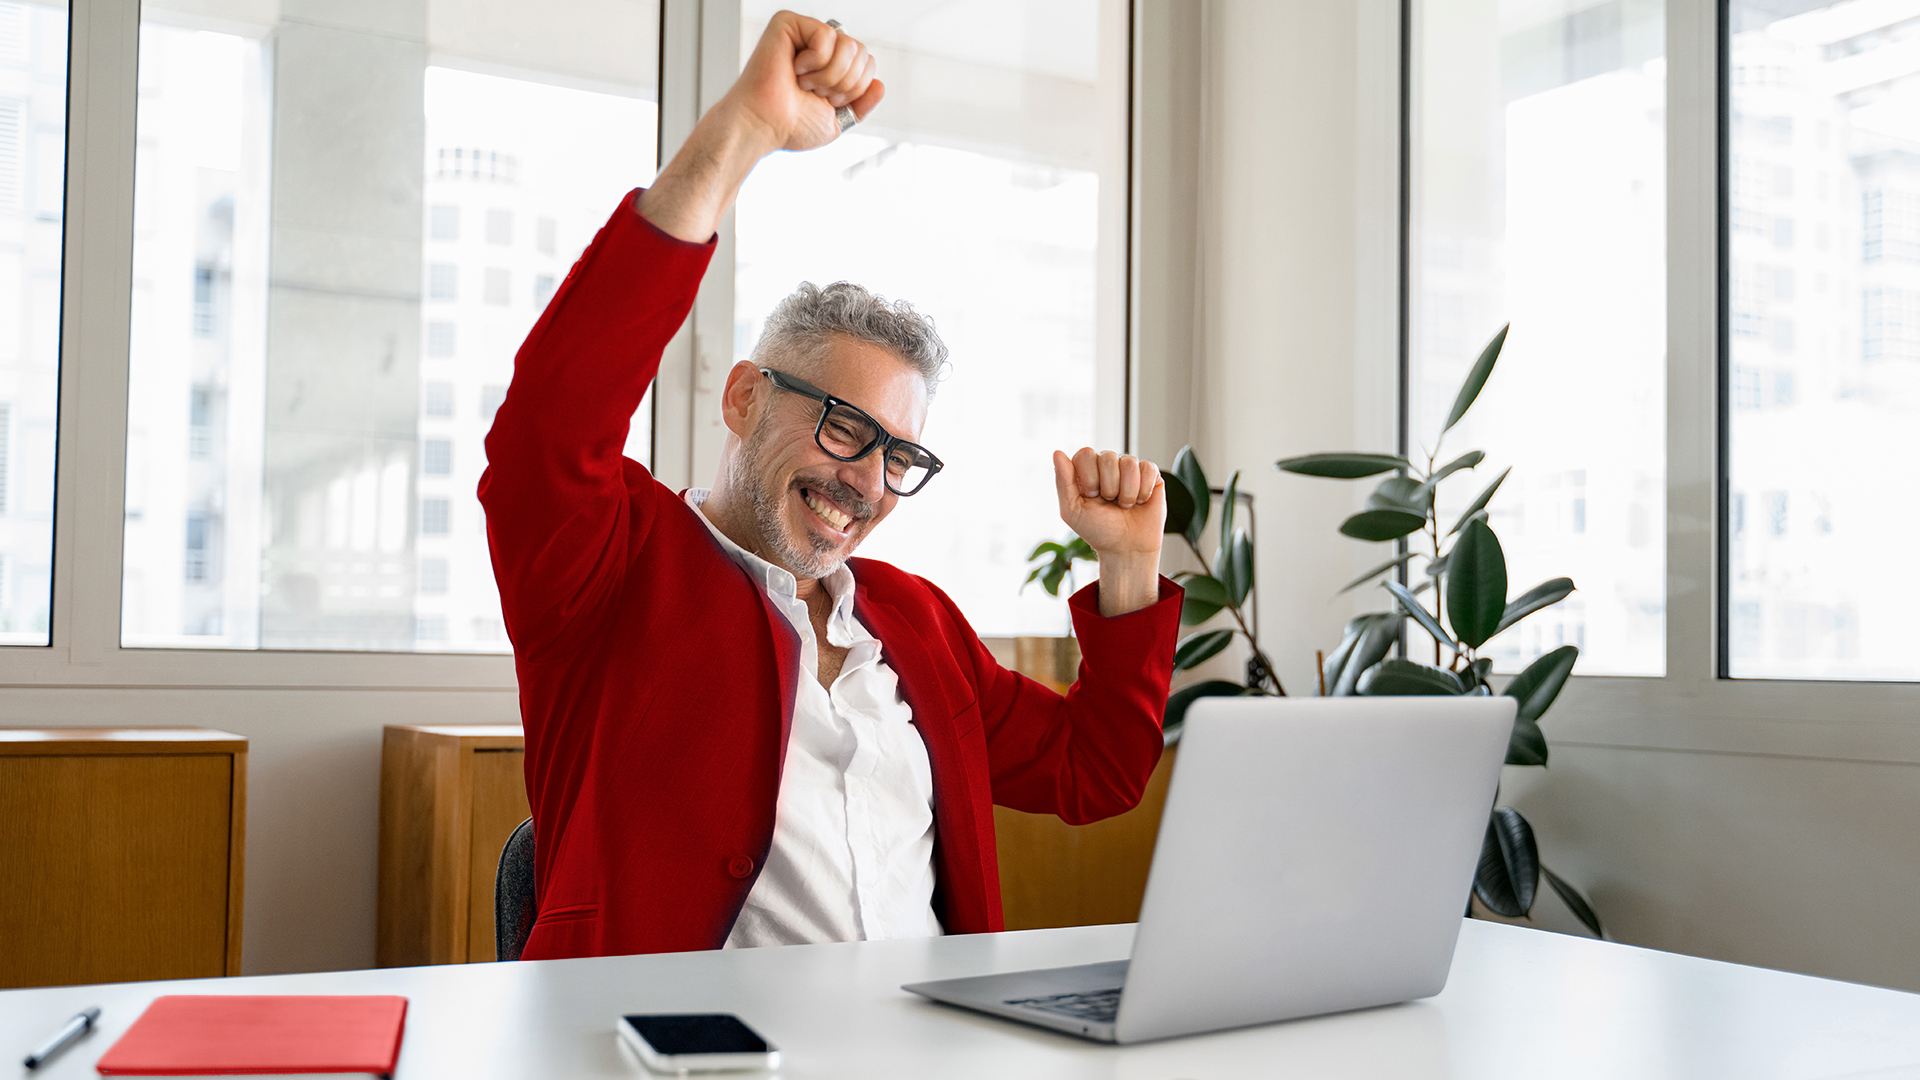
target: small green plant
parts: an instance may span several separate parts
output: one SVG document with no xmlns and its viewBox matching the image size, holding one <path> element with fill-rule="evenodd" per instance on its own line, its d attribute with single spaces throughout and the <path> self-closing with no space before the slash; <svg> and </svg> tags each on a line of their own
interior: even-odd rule
<svg viewBox="0 0 1920 1080">
<path fill-rule="evenodd" d="M 1073 565 L 1076 561 L 1097 562 L 1098 555 L 1085 540 L 1069 532 L 1068 539 L 1059 542 L 1045 541 L 1038 544 L 1028 556 L 1029 563 L 1036 563 L 1021 586 L 1021 592 L 1028 585 L 1038 581 L 1049 595 L 1058 598 L 1064 581 L 1069 594 L 1076 590 Z"/>
</svg>

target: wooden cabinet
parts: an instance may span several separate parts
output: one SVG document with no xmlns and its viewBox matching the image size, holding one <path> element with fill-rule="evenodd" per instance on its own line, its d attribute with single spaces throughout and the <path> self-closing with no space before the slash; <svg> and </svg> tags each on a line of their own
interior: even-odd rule
<svg viewBox="0 0 1920 1080">
<path fill-rule="evenodd" d="M 247 740 L 233 733 L 193 728 L 0 729 L 0 864 L 7 879 L 0 891 L 0 924 L 7 938 L 0 950 L 0 988 L 236 975 L 240 973 Z"/>
<path fill-rule="evenodd" d="M 1072 827 L 1053 815 L 1034 815 L 995 805 L 996 838 L 1005 924 L 1009 930 L 1130 922 L 1138 917 L 1176 750 L 1170 747 L 1157 765 L 1140 803 L 1128 813 L 1086 825 Z M 1017 638 L 1015 668 L 1063 693 L 1077 674 L 1079 651 L 1072 638 Z"/>
<path fill-rule="evenodd" d="M 530 815 L 523 774 L 524 741 L 518 725 L 391 725 L 385 729 L 382 758 L 376 960 L 382 967 L 494 961 L 494 883 L 500 852 L 513 829 Z"/>
</svg>

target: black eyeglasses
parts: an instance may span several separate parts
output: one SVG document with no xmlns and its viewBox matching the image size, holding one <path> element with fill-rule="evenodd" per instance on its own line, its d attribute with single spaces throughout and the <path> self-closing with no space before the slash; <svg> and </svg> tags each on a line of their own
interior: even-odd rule
<svg viewBox="0 0 1920 1080">
<path fill-rule="evenodd" d="M 885 461 L 885 487 L 897 495 L 912 496 L 943 468 L 943 463 L 922 446 L 894 436 L 863 410 L 800 379 L 773 369 L 762 367 L 760 371 L 779 389 L 815 400 L 823 405 L 815 433 L 816 442 L 824 452 L 837 460 L 851 462 L 863 459 L 877 448 L 882 450 Z"/>
</svg>

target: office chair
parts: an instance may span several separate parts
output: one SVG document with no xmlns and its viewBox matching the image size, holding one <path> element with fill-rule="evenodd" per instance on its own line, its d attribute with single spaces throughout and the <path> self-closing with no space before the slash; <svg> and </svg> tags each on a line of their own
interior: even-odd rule
<svg viewBox="0 0 1920 1080">
<path fill-rule="evenodd" d="M 495 899 L 495 931 L 497 960 L 518 961 L 531 930 L 536 910 L 536 891 L 534 873 L 535 842 L 532 819 L 528 818 L 516 827 L 503 848 L 497 869 Z"/>
</svg>

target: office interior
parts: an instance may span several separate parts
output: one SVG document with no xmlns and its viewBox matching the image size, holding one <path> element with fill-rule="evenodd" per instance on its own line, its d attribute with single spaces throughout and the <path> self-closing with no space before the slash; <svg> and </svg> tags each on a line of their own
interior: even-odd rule
<svg viewBox="0 0 1920 1080">
<path fill-rule="evenodd" d="M 1510 465 L 1494 516 L 1519 590 L 1566 573 L 1580 589 L 1494 651 L 1496 682 L 1553 648 L 1577 643 L 1583 659 L 1545 722 L 1547 768 L 1508 768 L 1501 798 L 1531 820 L 1544 861 L 1588 898 L 1615 942 L 1920 992 L 1920 733 L 1897 483 L 1920 348 L 1920 125 L 1920 62 L 1902 60 L 1920 5 L 1754 0 L 1102 0 L 891 2 L 828 11 L 869 35 L 894 93 L 844 147 L 764 164 L 720 234 L 713 268 L 627 446 L 674 488 L 707 484 L 722 444 L 715 393 L 769 306 L 801 275 L 874 273 L 952 328 L 956 355 L 927 436 L 957 468 L 882 554 L 949 586 L 1006 664 L 1022 638 L 1062 635 L 1065 603 L 1021 584 L 1033 544 L 1060 537 L 1041 446 L 1116 445 L 1168 465 L 1188 446 L 1218 486 L 1235 472 L 1257 518 L 1252 619 L 1286 691 L 1310 695 L 1348 620 L 1392 602 L 1375 586 L 1336 591 L 1395 550 L 1339 533 L 1373 486 L 1278 472 L 1275 460 L 1320 451 L 1429 454 L 1455 389 L 1488 338 L 1511 322 L 1508 346 L 1473 414 L 1438 447 L 1441 460 L 1484 446 L 1488 460 L 1441 496 L 1453 512 Z M 472 492 L 515 345 L 619 194 L 644 183 L 722 91 L 772 6 L 753 0 L 412 0 L 375 4 L 307 0 L 0 3 L 0 142 L 14 255 L 0 286 L 6 413 L 0 726 L 34 728 L 200 726 L 245 737 L 244 904 L 237 974 L 349 970 L 376 965 L 384 734 L 390 725 L 516 725 L 515 677 Z M 1544 887 L 1531 922 L 1548 932 L 1588 932 Z M 1239 641 L 1180 680 L 1240 677 L 1248 654 Z"/>
</svg>

